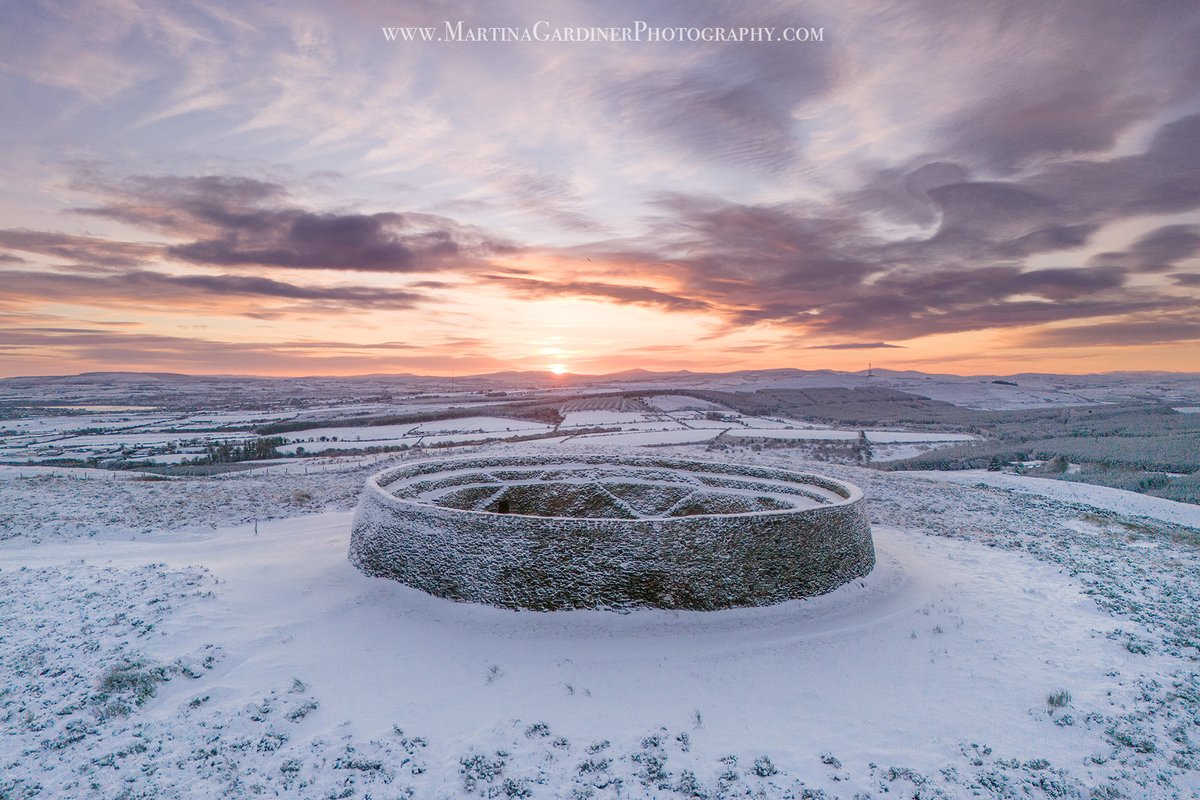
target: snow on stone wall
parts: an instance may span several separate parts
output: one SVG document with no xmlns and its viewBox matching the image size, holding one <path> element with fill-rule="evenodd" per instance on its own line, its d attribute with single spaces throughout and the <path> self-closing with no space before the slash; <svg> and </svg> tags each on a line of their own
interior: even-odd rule
<svg viewBox="0 0 1200 800">
<path fill-rule="evenodd" d="M 541 610 L 641 606 L 701 610 L 764 605 L 825 593 L 872 570 L 876 560 L 861 489 L 829 478 L 777 469 L 664 458 L 567 455 L 535 458 L 500 457 L 418 461 L 368 478 L 353 524 L 348 558 L 365 573 L 394 579 L 437 596 L 504 607 Z"/>
</svg>

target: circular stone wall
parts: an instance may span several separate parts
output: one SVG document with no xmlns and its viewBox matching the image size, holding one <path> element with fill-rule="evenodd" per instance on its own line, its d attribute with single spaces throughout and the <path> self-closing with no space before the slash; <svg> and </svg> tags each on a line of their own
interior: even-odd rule
<svg viewBox="0 0 1200 800">
<path fill-rule="evenodd" d="M 436 596 L 505 607 L 542 610 L 639 606 L 701 610 L 766 605 L 827 592 L 872 570 L 876 558 L 860 488 L 824 477 L 778 469 L 674 459 L 567 455 L 530 458 L 500 457 L 417 461 L 369 477 L 353 522 L 349 558 L 363 573 L 395 579 Z"/>
</svg>

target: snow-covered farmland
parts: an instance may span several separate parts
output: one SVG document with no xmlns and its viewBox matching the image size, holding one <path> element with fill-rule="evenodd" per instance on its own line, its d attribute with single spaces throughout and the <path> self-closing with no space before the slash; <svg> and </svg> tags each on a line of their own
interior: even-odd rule
<svg viewBox="0 0 1200 800">
<path fill-rule="evenodd" d="M 538 435 L 554 431 L 553 426 L 514 419 L 491 417 L 467 417 L 412 424 L 394 425 L 327 427 L 303 430 L 281 434 L 289 443 L 278 448 L 281 453 L 294 454 L 299 451 L 317 453 L 327 450 L 363 449 L 373 447 L 431 445 Z"/>
<path fill-rule="evenodd" d="M 1028 476 L 1021 476 L 983 470 L 961 470 L 957 471 L 912 471 L 907 474 L 936 481 L 976 486 L 980 485 L 996 487 L 1022 493 L 1049 497 L 1063 502 L 1084 504 L 1130 517 L 1145 517 L 1200 529 L 1200 505 L 1178 502 L 1107 487 Z"/>
<path fill-rule="evenodd" d="M 107 414 L 89 415 L 81 414 L 59 416 L 40 416 L 4 421 L 0 425 L 9 435 L 24 436 L 59 435 L 83 429 L 102 429 L 110 433 L 126 429 L 136 429 L 148 426 L 173 424 L 177 417 L 154 414 L 132 417 L 128 414 L 113 415 Z"/>
<path fill-rule="evenodd" d="M 715 440 L 720 436 L 778 440 L 847 441 L 856 439 L 859 431 L 794 420 L 740 414 L 708 402 L 682 396 L 666 395 L 643 402 L 617 397 L 582 398 L 563 403 L 563 419 L 558 425 L 494 416 L 455 417 L 414 423 L 370 425 L 355 420 L 361 410 L 341 423 L 279 433 L 277 453 L 284 456 L 313 455 L 335 451 L 463 445 L 486 440 L 564 435 L 559 441 L 577 447 L 601 436 L 603 444 L 634 446 L 691 444 Z M 140 417 L 136 414 L 26 418 L 10 422 L 0 440 L 0 460 L 31 465 L 55 459 L 135 465 L 172 465 L 206 458 L 210 446 L 233 445 L 258 438 L 255 425 L 304 416 L 296 413 L 251 411 L 211 413 L 195 412 L 167 417 L 149 410 Z M 921 443 L 930 447 L 972 439 L 968 435 L 870 430 L 867 435 L 872 444 Z M 422 405 L 423 414 L 438 407 Z M 588 432 L 596 428 L 611 429 L 604 433 Z M 655 403 L 673 409 L 659 411 Z M 879 452 L 881 460 L 889 457 L 885 451 Z"/>
<path fill-rule="evenodd" d="M 551 430 L 552 426 L 508 418 L 488 417 L 468 417 L 463 418 L 422 423 L 414 427 L 415 431 L 422 434 L 446 434 L 467 433 L 502 434 L 517 433 L 524 434 L 545 432 Z"/>
<path fill-rule="evenodd" d="M 323 442 L 318 440 L 312 441 L 297 437 L 289 444 L 282 445 L 277 448 L 278 452 L 286 455 L 309 454 L 318 454 L 328 451 L 343 451 L 349 449 L 359 449 L 369 447 L 412 447 L 421 441 L 421 436 L 404 436 L 396 438 L 379 438 L 343 440 L 339 439 L 333 439 Z"/>
<path fill-rule="evenodd" d="M 603 409 L 567 411 L 559 427 L 564 429 L 585 427 L 635 425 L 657 422 L 661 425 L 666 418 L 661 415 L 651 416 L 644 412 L 634 411 L 622 411 Z M 666 420 L 668 424 L 674 424 L 671 420 Z"/>
<path fill-rule="evenodd" d="M 732 428 L 726 434 L 731 437 L 744 437 L 807 440 L 849 440 L 858 439 L 859 431 L 808 429 L 776 428 Z M 869 443 L 940 443 L 971 441 L 977 438 L 966 434 L 866 430 L 865 435 Z"/>
<path fill-rule="evenodd" d="M 723 407 L 715 403 L 683 395 L 662 395 L 648 398 L 646 402 L 650 407 L 667 412 L 678 412 L 688 410 L 711 411 L 722 411 Z"/>
<path fill-rule="evenodd" d="M 689 444 L 711 441 L 718 432 L 710 430 L 697 430 L 682 428 L 675 429 L 587 434 L 573 436 L 563 440 L 560 445 L 578 448 L 588 448 L 614 446 L 644 447 L 658 445 Z"/>
</svg>

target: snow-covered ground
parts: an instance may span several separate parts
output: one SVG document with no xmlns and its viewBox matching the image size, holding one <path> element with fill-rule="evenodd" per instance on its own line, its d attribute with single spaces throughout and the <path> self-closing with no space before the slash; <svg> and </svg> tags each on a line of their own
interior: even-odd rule
<svg viewBox="0 0 1200 800">
<path fill-rule="evenodd" d="M 651 421 L 648 415 L 642 412 L 619 411 L 603 409 L 568 411 L 559 427 L 565 429 L 581 427 L 634 425 Z M 658 422 L 660 426 L 665 418 L 658 414 Z"/>
<path fill-rule="evenodd" d="M 469 417 L 405 425 L 357 426 L 315 428 L 282 434 L 289 443 L 279 447 L 278 452 L 291 455 L 301 451 L 311 454 L 331 450 L 364 449 L 370 447 L 402 446 L 411 447 L 547 434 L 554 430 L 553 426 L 520 420 L 494 417 Z"/>
<path fill-rule="evenodd" d="M 871 376 L 864 372 L 773 370 L 663 377 L 626 386 L 633 389 L 643 388 L 696 387 L 729 391 L 751 391 L 763 389 L 857 388 L 884 387 L 976 409 L 1009 410 L 1142 400 L 1150 397 L 1180 405 L 1195 406 L 1200 390 L 1195 374 L 1179 373 L 1116 373 L 1087 375 L 1026 374 L 990 377 L 882 370 L 876 369 Z"/>
<path fill-rule="evenodd" d="M 930 480 L 972 485 L 987 485 L 1072 503 L 1077 503 L 1113 512 L 1130 517 L 1145 517 L 1200 529 L 1200 505 L 1178 502 L 1123 490 L 1077 482 L 1008 474 L 983 470 L 961 470 L 957 471 L 910 471 L 909 475 L 929 478 Z"/>
<path fill-rule="evenodd" d="M 1058 489 L 1097 489 L 1034 479 L 990 486 L 995 475 L 883 473 L 853 467 L 798 462 L 790 451 L 739 451 L 725 458 L 823 472 L 858 483 L 868 495 L 880 564 L 870 576 L 825 596 L 765 608 L 702 613 L 652 611 L 511 612 L 435 599 L 390 581 L 364 577 L 345 561 L 352 505 L 364 477 L 388 460 L 290 464 L 213 479 L 84 481 L 55 472 L 0 483 L 0 797 L 384 797 L 807 798 L 949 797 L 1194 798 L 1200 796 L 1199 530 L 1180 504 L 1109 490 L 1059 497 Z M 536 444 L 481 447 L 480 453 L 562 447 L 546 439 Z M 597 437 L 571 437 L 595 450 L 615 443 Z"/>
<path fill-rule="evenodd" d="M 722 411 L 723 407 L 715 403 L 683 395 L 661 395 L 647 398 L 646 402 L 650 406 L 666 412 L 676 412 L 686 410 L 695 410 L 706 411 L 711 410 Z"/>
<path fill-rule="evenodd" d="M 599 447 L 622 446 L 638 447 L 658 445 L 696 443 L 711 441 L 720 431 L 677 428 L 676 429 L 652 431 L 636 431 L 615 433 L 589 434 L 574 436 L 561 441 L 561 445 L 579 449 L 593 450 Z"/>
<path fill-rule="evenodd" d="M 514 419 L 494 417 L 468 417 L 418 424 L 414 429 L 417 433 L 431 434 L 480 433 L 496 434 L 545 432 L 552 429 L 552 426 Z"/>
<path fill-rule="evenodd" d="M 728 431 L 727 435 L 733 437 L 814 440 L 853 440 L 858 438 L 859 431 L 779 428 L 757 428 L 747 429 L 733 428 Z M 865 430 L 865 436 L 870 443 L 929 443 L 933 442 L 950 443 L 973 441 L 978 438 L 968 434 L 938 433 L 907 431 L 895 431 Z"/>
<path fill-rule="evenodd" d="M 100 469 L 74 468 L 35 465 L 31 466 L 0 465 L 0 481 L 17 480 L 34 480 L 38 478 L 54 477 L 80 481 L 98 480 L 105 481 L 145 479 L 146 474 L 132 471 L 116 471 Z"/>
<path fill-rule="evenodd" d="M 570 401 L 559 426 L 501 417 L 477 416 L 409 424 L 362 425 L 349 418 L 344 423 L 277 434 L 286 442 L 277 449 L 282 455 L 311 454 L 334 450 L 445 445 L 514 437 L 545 436 L 557 432 L 570 435 L 583 429 L 599 427 L 620 429 L 619 440 L 632 444 L 672 444 L 710 440 L 722 435 L 746 437 L 837 441 L 857 439 L 858 431 L 803 421 L 740 414 L 711 403 L 677 395 L 651 397 L 646 404 L 627 403 L 622 411 L 620 397 Z M 142 413 L 36 417 L 11 421 L 0 439 L 0 459 L 32 464 L 53 459 L 118 459 L 122 461 L 173 464 L 204 456 L 208 444 L 237 443 L 256 438 L 254 427 L 267 421 L 305 416 L 297 412 L 263 411 L 209 413 L 197 412 L 168 416 L 152 410 Z M 974 438 L 964 434 L 871 430 L 866 433 L 872 443 L 914 443 L 947 444 Z M 355 413 L 378 412 L 380 407 L 368 404 Z M 412 406 L 429 412 L 437 406 Z M 611 407 L 568 409 L 591 405 Z"/>
</svg>

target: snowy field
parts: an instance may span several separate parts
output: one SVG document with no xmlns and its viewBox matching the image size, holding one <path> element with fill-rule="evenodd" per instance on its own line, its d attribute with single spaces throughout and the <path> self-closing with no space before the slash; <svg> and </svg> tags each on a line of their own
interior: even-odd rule
<svg viewBox="0 0 1200 800">
<path fill-rule="evenodd" d="M 876 369 L 870 376 L 865 372 L 805 371 L 784 369 L 658 378 L 625 385 L 631 388 L 685 386 L 695 386 L 699 377 L 705 388 L 729 391 L 750 391 L 762 389 L 802 389 L 836 387 L 851 388 L 884 387 L 975 409 L 1012 410 L 1108 403 L 1153 398 L 1176 405 L 1196 407 L 1200 398 L 1200 387 L 1194 375 L 1183 373 L 1113 373 L 1092 375 L 1019 374 L 995 378 Z"/>
<path fill-rule="evenodd" d="M 856 440 L 860 431 L 803 421 L 745 415 L 708 402 L 678 395 L 664 395 L 639 404 L 606 397 L 568 401 L 559 425 L 484 415 L 407 424 L 365 425 L 348 416 L 344 423 L 281 433 L 277 453 L 283 456 L 314 455 L 335 451 L 442 446 L 515 438 L 552 437 L 561 432 L 569 446 L 678 444 L 707 442 L 723 437 L 835 442 Z M 263 412 L 183 413 L 171 417 L 149 410 L 118 414 L 77 414 L 19 419 L 0 424 L 0 460 L 32 466 L 61 459 L 126 466 L 173 465 L 204 458 L 208 445 L 235 444 L 256 439 L 255 425 L 305 416 L 296 412 Z M 867 430 L 869 442 L 881 445 L 923 445 L 919 448 L 890 448 L 896 453 L 911 454 L 976 438 L 965 434 L 894 430 Z M 406 410 L 436 411 L 438 406 L 422 404 Z M 879 460 L 899 457 L 885 448 L 879 452 Z M 324 409 L 327 415 L 340 409 Z"/>
<path fill-rule="evenodd" d="M 468 417 L 409 425 L 397 425 L 326 427 L 281 434 L 289 443 L 279 447 L 278 452 L 290 455 L 300 452 L 317 453 L 327 450 L 361 449 L 369 447 L 412 447 L 548 434 L 554 430 L 553 426 L 512 419 L 492 417 Z"/>
<path fill-rule="evenodd" d="M 1107 487 L 1035 477 L 1014 475 L 983 470 L 961 470 L 957 471 L 912 471 L 906 474 L 916 477 L 924 477 L 934 481 L 1002 488 L 1021 493 L 1044 496 L 1068 503 L 1078 503 L 1130 517 L 1145 517 L 1200 529 L 1200 505 L 1183 503 Z"/>
<path fill-rule="evenodd" d="M 858 431 L 779 428 L 756 428 L 752 429 L 732 429 L 728 431 L 728 436 L 748 438 L 760 437 L 767 438 L 807 440 L 853 440 L 858 438 Z M 868 430 L 863 431 L 869 443 L 956 443 L 976 440 L 978 438 L 967 434 Z"/>
<path fill-rule="evenodd" d="M 435 599 L 390 581 L 364 577 L 345 561 L 351 512 L 364 477 L 399 457 L 293 463 L 206 479 L 82 480 L 67 471 L 11 468 L 0 482 L 0 798 L 476 797 L 593 798 L 1200 798 L 1200 562 L 1195 507 L 1095 487 L 977 473 L 892 473 L 796 460 L 794 452 L 734 449 L 721 458 L 821 472 L 856 483 L 867 492 L 880 564 L 870 576 L 827 595 L 766 608 L 707 613 L 641 611 L 511 612 Z M 681 428 L 656 434 L 648 431 L 478 447 L 483 454 L 580 447 L 621 450 L 712 431 Z"/>
</svg>

